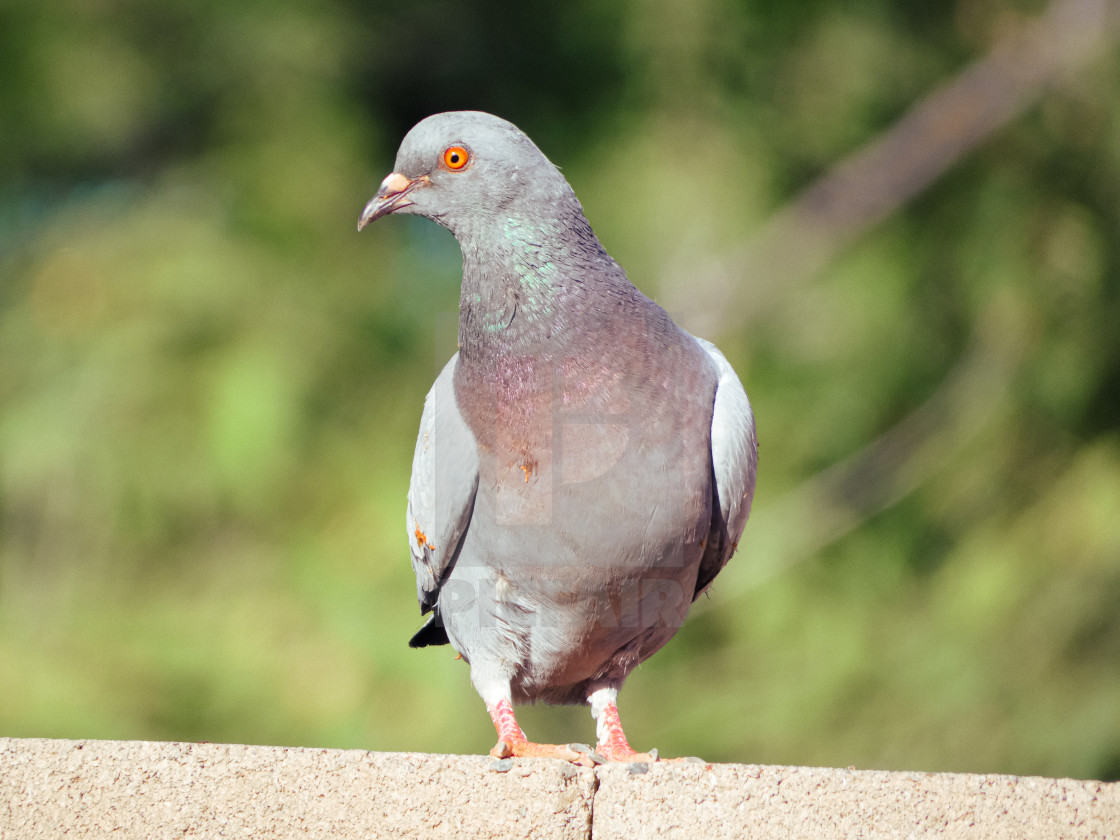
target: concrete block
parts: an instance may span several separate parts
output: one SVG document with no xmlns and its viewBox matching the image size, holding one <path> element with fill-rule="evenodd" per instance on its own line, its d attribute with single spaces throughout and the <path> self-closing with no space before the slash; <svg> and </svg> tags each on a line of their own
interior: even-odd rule
<svg viewBox="0 0 1120 840">
<path fill-rule="evenodd" d="M 619 765 L 598 768 L 599 785 L 594 800 L 594 840 L 657 838 L 708 838 L 820 840 L 935 838 L 959 840 L 1059 840 L 1120 838 L 1120 784 L 1031 777 L 847 770 L 839 769 L 719 764 L 659 763 L 640 776 Z"/>
<path fill-rule="evenodd" d="M 212 838 L 218 837 L 355 839 L 440 837 L 611 840 L 622 838 L 789 838 L 793 840 L 948 838 L 967 840 L 1068 840 L 1120 838 L 1120 783 L 987 775 L 904 773 L 813 768 L 667 762 L 650 765 L 611 765 L 589 770 L 546 759 L 496 762 L 487 757 L 204 744 L 0 739 L 0 840 Z"/>
<path fill-rule="evenodd" d="M 109 838 L 122 840 L 160 840 L 164 838 L 330 838 L 336 840 L 387 838 L 545 838 L 549 840 L 585 840 L 589 835 L 594 772 L 551 760 L 520 761 L 507 773 L 492 772 L 490 757 L 285 748 L 213 744 L 0 739 L 0 837 L 4 840 L 43 840 Z"/>
</svg>

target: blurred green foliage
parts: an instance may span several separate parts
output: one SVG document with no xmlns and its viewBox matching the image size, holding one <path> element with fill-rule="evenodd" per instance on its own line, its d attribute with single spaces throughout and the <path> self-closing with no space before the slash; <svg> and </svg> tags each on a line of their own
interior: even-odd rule
<svg viewBox="0 0 1120 840">
<path fill-rule="evenodd" d="M 358 237 L 354 223 L 413 121 L 450 107 L 487 109 L 515 121 L 566 171 L 604 243 L 649 295 L 670 299 L 664 266 L 736 248 L 790 197 L 991 46 L 1037 4 L 979 0 L 943 4 L 670 0 L 514 4 L 273 0 L 238 4 L 141 0 L 2 0 L 0 29 L 0 735 L 198 740 L 482 753 L 494 736 L 464 667 L 448 649 L 409 651 L 404 643 L 418 623 L 403 521 L 411 454 L 424 393 L 453 347 L 460 258 L 452 238 L 429 222 L 397 218 Z M 632 676 L 621 702 L 635 746 L 730 761 L 1120 777 L 1120 59 L 1111 50 L 1050 90 L 1020 118 L 813 277 L 749 316 L 724 311 L 718 340 L 740 372 L 755 405 L 764 449 L 756 508 L 741 550 L 674 642 Z M 587 740 L 593 730 L 586 709 L 532 708 L 522 722 L 536 739 Z M 848 462 L 935 407 L 904 446 L 845 474 Z M 767 276 L 743 276 L 747 288 L 767 289 Z"/>
</svg>

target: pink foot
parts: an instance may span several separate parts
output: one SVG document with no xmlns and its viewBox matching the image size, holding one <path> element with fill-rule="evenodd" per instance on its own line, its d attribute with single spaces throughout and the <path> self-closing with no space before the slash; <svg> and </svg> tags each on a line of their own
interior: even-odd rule
<svg viewBox="0 0 1120 840">
<path fill-rule="evenodd" d="M 607 703 L 600 714 L 598 721 L 601 731 L 605 736 L 596 747 L 596 752 L 608 761 L 615 762 L 654 762 L 659 760 L 656 752 L 646 753 L 638 753 L 630 746 L 622 728 L 617 707 L 614 703 Z"/>
<path fill-rule="evenodd" d="M 494 723 L 499 739 L 495 747 L 491 749 L 490 755 L 499 759 L 512 757 L 527 758 L 555 758 L 582 766 L 592 766 L 596 763 L 589 754 L 566 745 L 544 744 L 529 741 L 517 723 L 511 704 L 505 700 L 488 709 Z"/>
</svg>

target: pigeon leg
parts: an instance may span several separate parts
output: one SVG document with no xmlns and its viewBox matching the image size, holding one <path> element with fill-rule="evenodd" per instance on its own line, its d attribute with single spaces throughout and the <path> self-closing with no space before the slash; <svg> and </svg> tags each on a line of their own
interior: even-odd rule
<svg viewBox="0 0 1120 840">
<path fill-rule="evenodd" d="M 586 753 L 565 745 L 535 743 L 528 740 L 516 720 L 511 702 L 505 698 L 493 704 L 487 704 L 487 708 L 497 731 L 499 741 L 489 753 L 496 758 L 519 757 L 534 757 L 555 758 L 585 766 L 591 766 L 596 762 Z"/>
<path fill-rule="evenodd" d="M 622 727 L 617 706 L 617 689 L 605 688 L 594 691 L 589 697 L 592 713 L 596 721 L 598 744 L 595 751 L 608 761 L 621 762 L 650 762 L 659 760 L 656 753 L 638 753 L 629 744 Z"/>
<path fill-rule="evenodd" d="M 488 705 L 488 710 L 497 732 L 499 740 L 491 754 L 499 758 L 507 757 L 509 753 L 502 754 L 504 745 L 513 751 L 515 745 L 527 743 L 527 738 L 517 722 L 511 703 L 504 699 L 493 705 Z"/>
</svg>

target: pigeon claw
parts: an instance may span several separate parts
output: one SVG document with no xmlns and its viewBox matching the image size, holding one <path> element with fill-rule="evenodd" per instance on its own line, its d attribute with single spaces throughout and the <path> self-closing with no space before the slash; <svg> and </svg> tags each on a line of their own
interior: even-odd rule
<svg viewBox="0 0 1120 840">
<path fill-rule="evenodd" d="M 609 762 L 630 763 L 654 763 L 660 760 L 656 749 L 646 753 L 639 753 L 627 745 L 622 745 L 610 743 L 600 743 L 596 748 L 596 752 Z"/>
<path fill-rule="evenodd" d="M 490 751 L 490 756 L 496 759 L 521 758 L 551 758 L 569 762 L 578 766 L 591 767 L 603 762 L 603 758 L 588 748 L 586 751 L 574 748 L 581 745 L 542 744 L 525 740 L 510 740 L 500 739 Z"/>
</svg>

